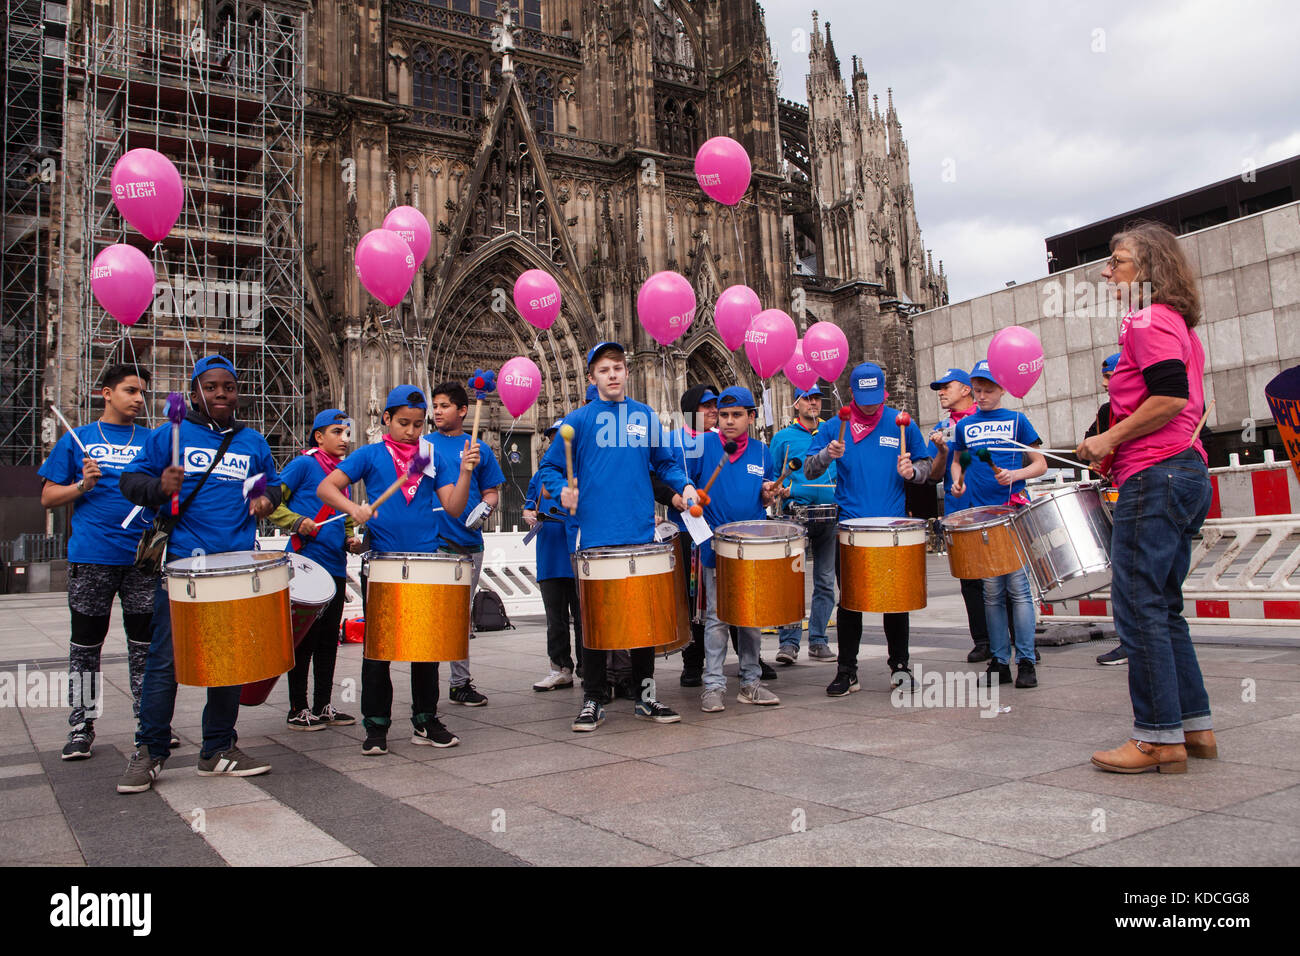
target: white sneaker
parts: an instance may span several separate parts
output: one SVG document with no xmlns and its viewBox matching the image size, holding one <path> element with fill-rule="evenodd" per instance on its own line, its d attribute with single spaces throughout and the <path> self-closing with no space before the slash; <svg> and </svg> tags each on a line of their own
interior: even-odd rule
<svg viewBox="0 0 1300 956">
<path fill-rule="evenodd" d="M 547 677 L 533 684 L 533 690 L 540 692 L 548 691 L 561 687 L 571 687 L 574 683 L 571 668 L 563 668 L 559 670 L 552 669 Z"/>
<path fill-rule="evenodd" d="M 742 686 L 737 699 L 741 702 L 764 706 L 780 705 L 780 698 L 760 683 L 750 685 Z"/>
</svg>

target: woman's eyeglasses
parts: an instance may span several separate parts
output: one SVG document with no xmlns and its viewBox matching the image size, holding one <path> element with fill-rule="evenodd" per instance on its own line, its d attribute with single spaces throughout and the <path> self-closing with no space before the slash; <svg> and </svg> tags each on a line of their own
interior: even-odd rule
<svg viewBox="0 0 1300 956">
<path fill-rule="evenodd" d="M 1136 260 L 1131 257 L 1121 257 L 1112 255 L 1106 262 L 1105 267 L 1113 271 L 1115 269 L 1122 263 L 1134 262 Z"/>
</svg>

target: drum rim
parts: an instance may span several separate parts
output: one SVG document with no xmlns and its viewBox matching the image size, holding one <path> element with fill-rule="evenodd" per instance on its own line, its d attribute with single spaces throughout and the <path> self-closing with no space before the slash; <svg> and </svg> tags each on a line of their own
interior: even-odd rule
<svg viewBox="0 0 1300 956">
<path fill-rule="evenodd" d="M 901 517 L 897 518 L 881 517 L 859 517 L 844 519 L 838 522 L 837 530 L 866 532 L 873 531 L 925 531 L 926 527 L 925 519 Z M 861 525 L 855 526 L 853 522 L 901 522 L 901 525 Z"/>
<path fill-rule="evenodd" d="M 576 550 L 573 555 L 580 560 L 597 560 L 604 558 L 620 558 L 663 553 L 670 553 L 676 549 L 676 543 L 672 539 L 663 541 L 654 541 L 639 545 L 620 545 L 598 546 Z"/>
<path fill-rule="evenodd" d="M 713 530 L 713 538 L 731 543 L 751 543 L 764 542 L 777 543 L 805 538 L 807 534 L 798 522 L 785 518 L 779 519 L 748 519 L 724 524 Z M 784 535 L 777 534 L 748 537 L 740 536 L 738 532 L 728 532 L 727 529 L 737 525 L 758 525 L 775 528 L 785 527 L 788 533 Z"/>
<path fill-rule="evenodd" d="M 421 560 L 438 561 L 451 561 L 472 563 L 471 555 L 464 555 L 451 552 L 384 552 L 368 551 L 361 555 L 363 561 L 370 562 L 377 560 L 392 560 L 417 561 Z"/>
<path fill-rule="evenodd" d="M 944 530 L 953 533 L 960 533 L 966 531 L 979 530 L 1008 523 L 1013 519 L 1020 509 L 1010 505 L 987 505 L 956 512 L 951 516 L 946 515 L 939 519 L 942 523 Z M 970 511 L 986 509 L 1004 509 L 998 517 L 986 519 L 975 522 L 964 522 L 954 525 L 950 519 Z"/>
<path fill-rule="evenodd" d="M 1025 506 L 1021 510 L 1034 507 L 1040 503 L 1049 501 L 1068 496 L 1090 492 L 1101 501 L 1100 487 L 1098 483 L 1088 482 L 1076 482 L 1048 492 L 1043 492 L 1035 497 Z"/>
<path fill-rule="evenodd" d="M 176 566 L 185 561 L 192 561 L 199 558 L 208 559 L 211 555 L 185 557 L 168 562 L 164 570 L 165 577 L 180 577 L 187 578 L 194 577 L 213 578 L 227 576 L 243 575 L 265 570 L 277 569 L 281 567 L 292 568 L 288 554 L 284 553 L 251 551 L 239 551 L 235 552 L 217 552 L 217 554 L 237 554 L 244 553 L 273 555 L 246 564 L 217 569 L 183 569 Z"/>
<path fill-rule="evenodd" d="M 1107 585 L 1102 584 L 1082 595 L 1077 595 L 1070 597 L 1061 597 L 1049 598 L 1048 593 L 1059 589 L 1069 582 L 1088 574 L 1098 573 L 1102 571 L 1112 571 L 1113 567 L 1110 563 L 1102 567 L 1091 565 L 1077 569 L 1069 574 L 1062 577 L 1050 588 L 1039 588 L 1043 602 L 1056 603 L 1068 600 L 1074 600 L 1102 589 Z M 1035 574 L 1035 584 L 1037 582 Z"/>
</svg>

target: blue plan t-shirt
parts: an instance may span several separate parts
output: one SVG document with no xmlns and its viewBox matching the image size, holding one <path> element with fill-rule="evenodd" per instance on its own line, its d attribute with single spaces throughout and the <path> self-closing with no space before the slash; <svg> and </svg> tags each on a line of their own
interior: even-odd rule
<svg viewBox="0 0 1300 956">
<path fill-rule="evenodd" d="M 776 479 L 775 465 L 769 450 L 763 442 L 751 437 L 737 461 L 728 461 L 722 468 L 709 493 L 710 503 L 704 506 L 704 517 L 711 530 L 732 522 L 767 519 L 761 500 L 762 483 Z M 689 474 L 694 485 L 700 489 L 707 482 L 723 453 L 720 435 L 710 432 L 703 436 L 703 453 L 689 461 Z M 711 540 L 699 546 L 702 564 L 706 567 L 716 567 L 716 561 Z"/>
<path fill-rule="evenodd" d="M 315 491 L 327 474 L 314 455 L 300 455 L 286 465 L 280 477 L 281 483 L 289 488 L 289 496 L 285 503 L 292 511 L 315 520 L 324 505 Z M 319 563 L 332 575 L 338 577 L 346 577 L 345 519 L 339 519 L 321 527 L 315 536 L 301 535 L 302 547 L 299 553 Z M 333 516 L 333 509 L 320 520 Z"/>
<path fill-rule="evenodd" d="M 1029 421 L 1021 412 L 998 408 L 990 412 L 979 411 L 957 424 L 950 452 L 953 457 L 965 450 L 971 451 L 972 459 L 964 474 L 966 494 L 952 499 L 949 510 L 1007 504 L 1011 496 L 1024 491 L 1026 482 L 1021 480 L 1008 487 L 997 482 L 990 464 L 975 458 L 976 449 L 999 446 L 1008 449 L 989 452 L 993 462 L 1001 469 L 1015 469 L 1023 466 L 1024 452 L 1007 445 L 1005 438 L 1030 446 L 1041 439 Z"/>
<path fill-rule="evenodd" d="M 481 438 L 478 442 L 480 461 L 472 473 L 467 501 L 464 509 L 459 517 L 451 517 L 440 505 L 435 508 L 438 525 L 438 532 L 443 543 L 471 548 L 483 546 L 482 530 L 466 528 L 464 521 L 482 500 L 483 492 L 504 484 L 505 477 L 491 448 Z M 432 444 L 438 457 L 437 468 L 439 475 L 450 475 L 452 485 L 458 480 L 463 453 L 469 442 L 469 435 L 449 436 L 440 433 L 425 436 Z"/>
<path fill-rule="evenodd" d="M 422 476 L 413 499 L 408 503 L 404 492 L 400 490 L 382 504 L 366 526 L 369 530 L 372 549 L 378 552 L 435 553 L 439 547 L 438 523 L 434 511 L 442 505 L 436 493 L 437 487 L 455 483 L 455 472 L 448 481 L 440 471 L 435 479 L 426 474 Z M 393 459 L 383 440 L 360 448 L 348 456 L 339 466 L 352 482 L 365 481 L 368 500 L 376 500 L 398 476 Z"/>
<path fill-rule="evenodd" d="M 846 452 L 837 462 L 835 497 L 840 519 L 879 517 L 907 517 L 904 481 L 896 469 L 900 452 L 900 429 L 894 422 L 899 410 L 887 406 L 878 425 L 862 439 L 855 442 L 847 430 L 845 436 Z M 832 418 L 820 426 L 807 451 L 808 458 L 816 455 L 839 435 L 840 423 L 839 418 Z M 927 457 L 925 440 L 914 420 L 905 429 L 906 449 L 914 463 Z"/>
</svg>

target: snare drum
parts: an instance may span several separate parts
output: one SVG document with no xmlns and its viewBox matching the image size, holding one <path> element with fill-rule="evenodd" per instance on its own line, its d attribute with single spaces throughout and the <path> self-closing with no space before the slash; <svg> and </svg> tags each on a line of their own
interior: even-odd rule
<svg viewBox="0 0 1300 956">
<path fill-rule="evenodd" d="M 1012 520 L 1012 526 L 1028 559 L 1028 565 L 1044 603 L 1074 599 L 1107 586 L 1111 582 L 1110 547 L 1112 531 L 1112 517 L 1095 484 L 1081 483 L 1039 496 L 1029 505 L 1018 510 Z"/>
<path fill-rule="evenodd" d="M 838 513 L 838 508 L 836 504 L 802 505 L 792 504 L 789 509 L 789 517 L 807 526 L 816 526 L 833 524 L 837 521 Z"/>
<path fill-rule="evenodd" d="M 169 562 L 165 571 L 171 616 L 176 681 L 181 684 L 209 687 L 235 686 L 274 677 L 292 668 L 294 660 L 290 605 L 290 561 L 283 552 L 241 551 L 194 556 Z"/>
<path fill-rule="evenodd" d="M 1002 576 L 1021 568 L 1023 563 L 1010 522 L 1016 509 L 1008 505 L 995 505 L 968 509 L 943 518 L 943 531 L 951 573 L 958 579 L 977 579 Z"/>
<path fill-rule="evenodd" d="M 473 566 L 470 556 L 447 553 L 417 553 L 371 552 L 363 557 L 363 572 L 367 577 L 366 620 L 363 657 L 373 660 L 416 662 L 457 661 L 467 659 L 470 621 L 470 596 Z"/>
<path fill-rule="evenodd" d="M 679 610 L 686 612 L 678 545 L 674 540 L 641 545 L 596 547 L 578 550 L 575 560 L 583 633 L 583 646 L 593 650 L 615 650 L 662 646 L 664 635 L 676 635 L 680 641 Z"/>
<path fill-rule="evenodd" d="M 712 543 L 716 559 L 717 619 L 728 624 L 743 627 L 781 626 L 802 621 L 804 614 L 806 533 L 801 525 L 787 520 L 757 520 L 725 524 L 714 530 Z"/>
<path fill-rule="evenodd" d="M 333 577 L 319 563 L 296 552 L 286 551 L 292 570 L 290 584 L 291 622 L 295 652 L 309 631 L 335 597 L 335 587 Z M 278 680 L 277 676 L 244 686 L 239 700 L 242 705 L 255 706 L 265 702 Z"/>
<path fill-rule="evenodd" d="M 838 527 L 840 571 L 841 605 L 849 610 L 871 613 L 900 613 L 924 608 L 927 603 L 926 567 L 926 532 L 924 519 L 890 518 L 858 518 L 841 521 Z"/>
</svg>

